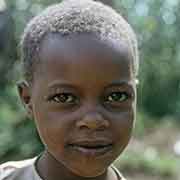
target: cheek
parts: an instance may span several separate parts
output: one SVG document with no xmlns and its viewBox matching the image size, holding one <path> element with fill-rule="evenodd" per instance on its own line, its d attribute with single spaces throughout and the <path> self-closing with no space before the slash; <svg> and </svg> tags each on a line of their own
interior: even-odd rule
<svg viewBox="0 0 180 180">
<path fill-rule="evenodd" d="M 116 115 L 114 115 L 113 119 L 114 119 L 112 123 L 112 127 L 114 134 L 114 139 L 116 139 L 116 143 L 117 141 L 119 145 L 120 143 L 122 147 L 125 147 L 128 143 L 130 139 L 132 132 L 133 127 L 134 127 L 135 112 L 133 109 L 127 112 L 122 112 Z"/>
<path fill-rule="evenodd" d="M 41 113 L 39 110 L 35 115 L 35 119 L 40 137 L 44 144 L 48 146 L 53 146 L 53 148 L 60 148 L 57 146 L 61 146 L 65 144 L 66 140 L 67 138 L 68 140 L 69 132 L 71 132 L 72 123 L 73 121 L 69 117 L 65 117 L 60 114 L 61 113 L 55 112 L 51 112 L 45 111 Z"/>
</svg>

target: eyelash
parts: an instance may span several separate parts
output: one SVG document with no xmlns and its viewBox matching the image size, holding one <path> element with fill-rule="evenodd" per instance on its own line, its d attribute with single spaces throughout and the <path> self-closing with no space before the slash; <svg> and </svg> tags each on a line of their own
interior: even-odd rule
<svg viewBox="0 0 180 180">
<path fill-rule="evenodd" d="M 59 93 L 57 94 L 56 94 L 52 96 L 51 95 L 48 99 L 48 101 L 52 101 L 58 103 L 65 104 L 63 103 L 69 104 L 73 104 L 77 102 L 78 98 L 71 93 Z"/>
<path fill-rule="evenodd" d="M 111 94 L 105 97 L 105 102 L 110 103 L 122 103 L 128 100 L 131 96 L 131 95 L 126 92 L 114 91 L 116 92 L 109 93 Z"/>
<path fill-rule="evenodd" d="M 48 100 L 48 101 L 52 101 L 57 103 L 66 104 L 76 104 L 78 100 L 78 97 L 77 97 L 71 93 L 59 93 L 49 97 Z M 126 92 L 114 91 L 116 92 L 113 92 L 103 98 L 103 101 L 105 101 L 105 103 L 122 103 L 128 100 L 131 96 L 131 95 Z"/>
</svg>

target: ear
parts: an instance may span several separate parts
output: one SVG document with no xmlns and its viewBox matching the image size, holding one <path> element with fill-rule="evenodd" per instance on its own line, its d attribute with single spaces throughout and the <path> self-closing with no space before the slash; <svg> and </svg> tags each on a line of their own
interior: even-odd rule
<svg viewBox="0 0 180 180">
<path fill-rule="evenodd" d="M 25 81 L 23 81 L 18 83 L 17 82 L 17 87 L 20 98 L 24 106 L 27 111 L 29 116 L 32 118 L 33 113 L 32 112 L 32 108 L 31 97 L 31 93 L 29 84 Z"/>
</svg>

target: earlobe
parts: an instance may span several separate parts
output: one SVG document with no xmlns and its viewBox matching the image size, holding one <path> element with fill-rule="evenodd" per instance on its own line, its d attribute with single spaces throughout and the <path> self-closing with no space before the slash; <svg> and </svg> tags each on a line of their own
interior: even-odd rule
<svg viewBox="0 0 180 180">
<path fill-rule="evenodd" d="M 30 88 L 29 84 L 25 81 L 20 81 L 22 82 L 17 83 L 17 87 L 20 98 L 25 108 L 30 116 L 32 116 L 32 110 L 31 97 Z"/>
</svg>

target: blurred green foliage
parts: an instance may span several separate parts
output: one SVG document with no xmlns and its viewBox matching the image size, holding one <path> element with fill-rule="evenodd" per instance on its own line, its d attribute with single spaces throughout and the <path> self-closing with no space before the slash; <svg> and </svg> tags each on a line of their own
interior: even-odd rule
<svg viewBox="0 0 180 180">
<path fill-rule="evenodd" d="M 140 83 L 138 86 L 138 110 L 147 116 L 157 117 L 155 119 L 160 121 L 164 116 L 171 116 L 178 120 L 180 104 L 179 98 L 180 98 L 179 88 L 180 74 L 179 70 L 180 68 L 180 43 L 180 36 L 178 35 L 180 27 L 180 0 L 114 0 L 114 7 L 125 16 L 125 17 L 133 27 L 138 35 L 140 54 L 140 72 L 139 77 Z M 0 158 L 2 162 L 12 158 L 17 159 L 32 156 L 41 151 L 42 147 L 40 143 L 34 126 L 33 121 L 27 120 L 22 106 L 17 96 L 17 92 L 15 86 L 15 82 L 20 76 L 20 70 L 17 65 L 20 61 L 18 45 L 20 40 L 20 36 L 27 22 L 35 15 L 51 4 L 61 2 L 57 0 L 18 0 L 14 1 L 6 0 L 0 0 L 0 36 L 2 41 L 0 43 L 0 87 L 1 85 L 0 94 Z M 142 132 L 143 126 L 142 124 L 139 131 Z"/>
<path fill-rule="evenodd" d="M 144 172 L 144 174 L 151 174 L 151 175 L 163 177 L 164 180 L 167 179 L 175 179 L 175 174 L 178 174 L 179 170 L 179 168 L 178 168 L 180 164 L 178 159 L 172 156 L 167 156 L 167 154 L 161 154 L 154 158 L 149 157 L 145 154 L 142 154 L 142 152 L 125 152 L 121 157 L 121 158 L 116 160 L 115 164 L 117 168 L 122 170 L 122 172 L 126 172 L 130 173 L 131 170 L 138 172 Z"/>
</svg>

